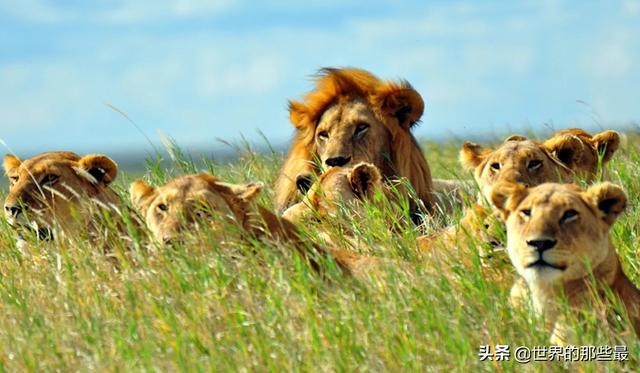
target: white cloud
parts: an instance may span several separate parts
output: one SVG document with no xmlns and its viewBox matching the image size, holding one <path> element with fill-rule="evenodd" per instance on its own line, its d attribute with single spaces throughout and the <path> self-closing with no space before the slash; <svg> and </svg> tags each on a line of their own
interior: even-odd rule
<svg viewBox="0 0 640 373">
<path fill-rule="evenodd" d="M 0 111 L 3 124 L 7 130 L 22 132 L 45 129 L 64 122 L 69 110 L 73 110 L 74 103 L 78 102 L 82 97 L 91 92 L 91 88 L 84 85 L 82 80 L 77 77 L 74 71 L 62 64 L 16 64 L 1 67 L 0 72 L 0 84 L 3 88 L 0 94 Z"/>
<path fill-rule="evenodd" d="M 633 17 L 635 16 L 639 16 L 640 14 L 640 0 L 624 0 L 622 3 L 622 8 L 625 15 Z"/>
<path fill-rule="evenodd" d="M 74 12 L 49 5 L 49 2 L 41 0 L 23 0 L 19 1 L 3 0 L 0 3 L 0 9 L 4 14 L 29 21 L 47 23 L 55 23 L 64 22 L 69 20 L 75 18 Z"/>
<path fill-rule="evenodd" d="M 323 27 L 321 22 L 287 23 L 271 28 L 255 27 L 223 34 L 213 30 L 182 29 L 178 32 L 141 27 L 131 34 L 83 35 L 61 33 L 54 41 L 54 50 L 30 61 L 31 56 L 0 65 L 0 113 L 3 129 L 10 126 L 22 132 L 60 126 L 81 128 L 95 122 L 96 130 L 83 130 L 91 135 L 111 128 L 113 115 L 104 120 L 104 102 L 112 103 L 126 112 L 152 136 L 157 128 L 179 133 L 190 141 L 203 141 L 203 133 L 211 138 L 233 136 L 240 132 L 251 133 L 257 126 L 276 138 L 287 137 L 291 131 L 285 108 L 287 99 L 300 97 L 311 85 L 307 77 L 322 66 L 357 66 L 369 69 L 383 78 L 406 78 L 424 95 L 427 102 L 427 114 L 421 134 L 448 131 L 457 125 L 522 123 L 528 119 L 535 124 L 550 118 L 561 122 L 578 110 L 565 104 L 583 98 L 602 111 L 603 117 L 624 118 L 638 113 L 624 97 L 629 96 L 628 78 L 640 81 L 632 69 L 640 51 L 638 26 L 605 24 L 574 30 L 575 21 L 557 19 L 564 9 L 551 4 L 547 9 L 528 6 L 522 11 L 496 15 L 491 5 L 475 3 L 461 4 L 441 3 L 417 12 L 345 17 L 331 27 Z M 161 3 L 127 3 L 85 11 L 56 8 L 51 14 L 44 1 L 27 0 L 39 5 L 28 9 L 34 19 L 51 22 L 78 18 L 87 12 L 103 22 L 135 23 L 165 17 L 198 17 L 203 14 L 219 14 L 235 4 L 228 1 L 199 2 L 174 0 Z M 590 39 L 586 44 L 575 34 Z"/>
<path fill-rule="evenodd" d="M 282 81 L 284 70 L 284 65 L 277 56 L 259 56 L 251 60 L 235 65 L 231 65 L 226 61 L 213 61 L 209 58 L 205 57 L 200 59 L 197 67 L 196 90 L 203 98 L 212 98 L 225 95 L 234 96 L 245 96 L 263 94 L 267 94 L 277 86 Z"/>
<path fill-rule="evenodd" d="M 6 14 L 21 19 L 33 22 L 50 23 L 58 23 L 74 21 L 81 21 L 122 24 L 185 18 L 194 18 L 217 15 L 237 5 L 236 0 L 137 0 L 133 1 L 121 0 L 104 3 L 76 3 L 72 6 L 52 3 L 45 0 L 22 0 L 18 1 L 0 0 L 0 9 Z"/>
<path fill-rule="evenodd" d="M 115 7 L 104 12 L 101 12 L 94 15 L 96 19 L 112 23 L 130 23 L 161 20 L 175 18 L 194 18 L 215 15 L 227 10 L 231 8 L 234 4 L 234 0 L 171 0 L 169 1 L 123 1 Z"/>
</svg>

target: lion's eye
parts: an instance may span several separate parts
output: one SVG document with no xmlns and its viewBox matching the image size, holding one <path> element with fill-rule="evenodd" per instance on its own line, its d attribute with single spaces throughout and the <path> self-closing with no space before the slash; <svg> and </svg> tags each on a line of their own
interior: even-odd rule
<svg viewBox="0 0 640 373">
<path fill-rule="evenodd" d="M 571 210 L 567 210 L 563 215 L 560 220 L 560 223 L 567 223 L 576 220 L 578 217 L 578 213 L 576 210 L 570 209 Z"/>
<path fill-rule="evenodd" d="M 500 163 L 496 162 L 495 162 L 490 165 L 491 169 L 495 171 L 499 171 L 501 167 Z"/>
<path fill-rule="evenodd" d="M 323 140 L 327 140 L 329 137 L 329 133 L 326 131 L 322 131 L 318 133 L 318 137 Z"/>
<path fill-rule="evenodd" d="M 195 217 L 200 219 L 208 217 L 210 215 L 210 211 L 204 203 L 203 203 L 194 207 L 192 211 Z"/>
<path fill-rule="evenodd" d="M 364 123 L 360 123 L 356 128 L 354 135 L 354 138 L 358 139 L 362 138 L 367 131 L 370 127 L 369 124 Z"/>
<path fill-rule="evenodd" d="M 524 209 L 520 211 L 521 214 L 526 217 L 530 217 L 531 215 L 531 210 L 529 209 Z"/>
<path fill-rule="evenodd" d="M 14 184 L 18 182 L 19 177 L 17 176 L 11 176 L 13 177 L 9 177 L 10 183 L 10 184 Z"/>
<path fill-rule="evenodd" d="M 168 206 L 166 204 L 162 203 L 161 203 L 157 205 L 157 209 L 164 212 L 168 210 Z"/>
<path fill-rule="evenodd" d="M 40 182 L 40 185 L 43 186 L 51 186 L 55 184 L 58 180 L 60 178 L 56 175 L 50 174 L 48 174 L 44 176 Z"/>
<path fill-rule="evenodd" d="M 542 161 L 538 160 L 533 160 L 528 163 L 528 168 L 530 171 L 534 171 L 538 169 L 542 166 Z"/>
</svg>

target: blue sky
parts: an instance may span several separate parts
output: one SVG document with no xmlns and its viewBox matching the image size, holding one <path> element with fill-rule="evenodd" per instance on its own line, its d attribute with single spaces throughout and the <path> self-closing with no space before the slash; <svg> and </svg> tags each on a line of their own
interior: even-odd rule
<svg viewBox="0 0 640 373">
<path fill-rule="evenodd" d="M 159 142 L 161 131 L 176 139 L 182 147 L 219 147 L 218 138 L 235 142 L 242 136 L 260 143 L 259 129 L 275 144 L 285 144 L 292 132 L 286 109 L 287 99 L 298 98 L 312 87 L 309 76 L 322 66 L 354 66 L 368 69 L 383 78 L 407 78 L 423 96 L 427 107 L 417 136 L 432 139 L 473 137 L 479 134 L 502 134 L 527 128 L 582 126 L 591 129 L 637 125 L 640 118 L 640 0 L 591 2 L 533 1 L 387 1 L 289 1 L 265 2 L 234 0 L 80 1 L 0 0 L 0 138 L 17 154 L 65 148 L 79 152 L 139 150 L 149 148 L 144 136 L 109 104 L 126 113 L 152 141 Z"/>
</svg>

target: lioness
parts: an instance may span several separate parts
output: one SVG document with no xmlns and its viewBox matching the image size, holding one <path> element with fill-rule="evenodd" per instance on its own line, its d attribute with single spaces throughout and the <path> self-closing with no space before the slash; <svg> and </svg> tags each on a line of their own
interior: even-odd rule
<svg viewBox="0 0 640 373">
<path fill-rule="evenodd" d="M 419 93 L 406 81 L 386 82 L 363 70 L 352 68 L 339 69 L 325 68 L 318 75 L 315 90 L 305 96 L 303 101 L 289 101 L 290 120 L 296 129 L 296 134 L 276 185 L 276 208 L 281 212 L 296 202 L 296 180 L 299 175 L 319 174 L 323 168 L 352 166 L 360 162 L 370 162 L 377 166 L 385 179 L 406 178 L 415 190 L 417 197 L 428 210 L 433 209 L 434 201 L 431 173 L 427 162 L 411 131 L 423 114 L 424 104 Z"/>
<path fill-rule="evenodd" d="M 245 229 L 251 229 L 249 218 L 254 209 L 251 204 L 263 187 L 261 183 L 233 184 L 223 182 L 211 175 L 205 173 L 178 177 L 171 180 L 161 187 L 156 188 L 138 179 L 130 185 L 130 197 L 133 204 L 145 219 L 147 225 L 156 241 L 163 243 L 169 243 L 186 230 L 198 229 L 198 224 L 204 223 L 207 214 L 215 213 L 236 221 Z"/>
<path fill-rule="evenodd" d="M 464 168 L 472 170 L 476 181 L 484 198 L 489 199 L 492 187 L 496 182 L 507 181 L 533 186 L 552 181 L 563 182 L 574 182 L 579 176 L 591 181 L 595 177 L 598 169 L 598 154 L 601 153 L 603 163 L 608 162 L 618 148 L 620 140 L 619 134 L 614 131 L 605 131 L 592 137 L 581 129 L 572 129 L 558 132 L 542 143 L 537 142 L 518 135 L 510 136 L 496 149 L 487 149 L 470 142 L 465 142 L 460 153 L 460 162 Z"/>
<path fill-rule="evenodd" d="M 383 187 L 381 174 L 377 167 L 369 163 L 362 162 L 352 167 L 333 167 L 321 175 L 315 183 L 309 187 L 301 190 L 305 195 L 302 201 L 288 208 L 282 216 L 290 221 L 298 223 L 310 218 L 321 218 L 330 215 L 335 215 L 341 202 L 353 206 L 355 202 L 371 198 L 376 191 L 380 191 Z"/>
<path fill-rule="evenodd" d="M 461 223 L 439 234 L 422 237 L 420 241 L 422 248 L 431 249 L 434 245 L 447 247 L 467 241 L 471 233 L 481 236 L 480 242 L 487 248 L 498 245 L 499 238 L 495 233 L 499 231 L 496 226 L 498 222 L 493 215 L 492 207 L 486 205 L 485 200 L 490 201 L 490 194 L 494 185 L 500 182 L 520 183 L 527 186 L 534 186 L 548 182 L 573 182 L 583 177 L 589 181 L 594 179 L 598 170 L 598 154 L 602 154 L 602 162 L 608 162 L 618 148 L 620 137 L 616 131 L 605 131 L 592 137 L 581 129 L 572 129 L 558 132 L 542 143 L 517 135 L 509 136 L 497 149 L 487 149 L 470 142 L 465 142 L 460 152 L 460 161 L 464 168 L 473 170 L 475 179 L 480 189 L 480 194 L 477 204 L 467 209 Z M 489 255 L 492 251 L 483 251 L 480 255 Z"/>
<path fill-rule="evenodd" d="M 496 184 L 491 196 L 491 201 L 501 213 L 507 225 L 507 248 L 510 258 L 518 273 L 526 281 L 536 311 L 545 315 L 553 326 L 552 343 L 561 344 L 566 342 L 569 328 L 560 317 L 557 305 L 560 296 L 566 296 L 570 306 L 577 308 L 587 307 L 590 294 L 591 273 L 596 280 L 598 296 L 605 297 L 605 289 L 610 288 L 625 306 L 636 333 L 640 333 L 640 291 L 631 282 L 622 270 L 619 258 L 610 240 L 610 230 L 617 217 L 624 211 L 627 199 L 622 188 L 610 183 L 597 184 L 584 190 L 575 185 L 549 183 L 530 188 L 517 184 Z M 512 292 L 515 304 L 526 295 L 526 289 L 516 283 Z"/>
<path fill-rule="evenodd" d="M 105 155 L 93 154 L 82 157 L 72 152 L 46 152 L 24 161 L 12 155 L 6 155 L 2 164 L 10 182 L 9 192 L 4 203 L 4 213 L 10 225 L 20 232 L 33 231 L 39 239 L 50 240 L 59 235 L 76 235 L 80 232 L 89 230 L 94 234 L 100 234 L 94 225 L 96 210 L 108 210 L 117 214 L 120 199 L 109 186 L 117 176 L 117 164 Z M 25 244 L 20 237 L 19 244 Z"/>
<path fill-rule="evenodd" d="M 581 177 L 590 182 L 593 181 L 600 162 L 603 164 L 611 160 L 614 153 L 618 150 L 621 141 L 621 137 L 619 133 L 611 130 L 607 130 L 592 136 L 584 130 L 576 128 L 562 130 L 555 133 L 544 143 L 545 147 L 551 150 L 553 155 L 564 163 Z M 583 144 L 579 151 L 571 151 L 567 152 L 560 144 L 572 138 L 577 139 Z"/>
<path fill-rule="evenodd" d="M 322 266 L 318 259 L 323 257 L 332 259 L 345 274 L 358 278 L 370 276 L 376 268 L 390 264 L 378 258 L 362 256 L 331 247 L 326 248 L 310 241 L 300 233 L 296 227 L 286 219 L 282 219 L 263 207 L 255 205 L 254 201 L 263 186 L 259 183 L 237 184 L 224 183 L 210 174 L 197 174 L 178 177 L 157 188 L 137 179 L 130 187 L 131 201 L 145 218 L 146 222 L 156 241 L 168 244 L 188 231 L 198 230 L 202 224 L 211 224 L 212 214 L 221 215 L 227 222 L 239 225 L 243 232 L 254 237 L 275 239 L 291 245 L 308 260 L 314 269 L 321 271 Z M 212 225 L 212 229 L 218 232 L 226 227 Z"/>
</svg>

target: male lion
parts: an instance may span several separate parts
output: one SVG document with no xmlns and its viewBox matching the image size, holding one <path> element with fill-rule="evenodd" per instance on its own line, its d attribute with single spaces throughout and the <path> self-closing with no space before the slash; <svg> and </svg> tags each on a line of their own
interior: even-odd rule
<svg viewBox="0 0 640 373">
<path fill-rule="evenodd" d="M 616 219 L 625 209 L 627 198 L 622 188 L 610 183 L 597 184 L 584 190 L 577 185 L 548 183 L 531 188 L 516 184 L 505 183 L 496 185 L 491 196 L 492 202 L 501 213 L 507 225 L 507 248 L 509 256 L 519 275 L 523 277 L 531 294 L 536 311 L 547 316 L 553 326 L 551 342 L 559 344 L 565 343 L 569 328 L 559 316 L 558 301 L 561 296 L 565 296 L 570 306 L 589 310 L 590 296 L 594 293 L 590 290 L 591 276 L 595 278 L 597 294 L 604 299 L 607 289 L 611 289 L 625 306 L 636 333 L 640 333 L 640 292 L 623 272 L 620 262 L 610 238 L 610 229 Z M 512 292 L 512 300 L 515 304 L 526 295 L 526 288 L 517 283 Z"/>
<path fill-rule="evenodd" d="M 370 73 L 363 70 L 352 68 L 340 69 L 326 68 L 319 71 L 315 90 L 305 96 L 303 101 L 289 101 L 290 120 L 296 129 L 296 134 L 276 185 L 276 208 L 282 212 L 296 201 L 296 181 L 299 175 L 318 174 L 322 168 L 351 166 L 361 162 L 370 162 L 377 166 L 385 179 L 406 178 L 427 210 L 432 210 L 434 202 L 431 173 L 427 162 L 410 129 L 417 123 L 423 113 L 424 103 L 418 92 L 406 81 L 394 82 L 382 81 Z"/>
<path fill-rule="evenodd" d="M 118 213 L 119 198 L 109 186 L 117 175 L 117 164 L 105 155 L 93 154 L 82 157 L 72 152 L 46 152 L 24 161 L 12 155 L 6 155 L 3 163 L 4 169 L 10 181 L 9 191 L 4 204 L 4 213 L 10 225 L 19 231 L 33 231 L 39 239 L 50 240 L 61 234 L 75 236 L 79 233 L 87 230 L 91 233 L 98 233 L 94 226 L 94 217 L 97 210 L 107 210 Z M 20 238 L 19 243 L 25 243 Z"/>
</svg>

